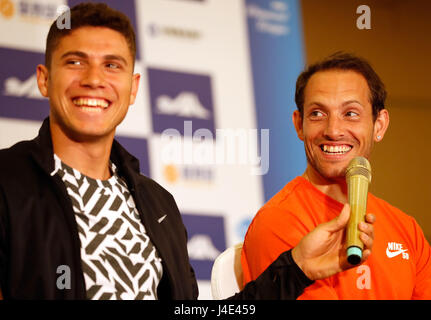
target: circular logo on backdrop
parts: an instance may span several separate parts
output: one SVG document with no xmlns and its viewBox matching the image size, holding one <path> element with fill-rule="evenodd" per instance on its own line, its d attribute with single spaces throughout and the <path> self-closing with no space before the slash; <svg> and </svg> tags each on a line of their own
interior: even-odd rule
<svg viewBox="0 0 431 320">
<path fill-rule="evenodd" d="M 168 182 L 173 183 L 177 181 L 179 177 L 179 173 L 177 168 L 173 165 L 167 165 L 164 167 L 163 174 L 165 178 Z"/>
<path fill-rule="evenodd" d="M 15 10 L 14 5 L 11 0 L 0 0 L 0 12 L 3 17 L 7 18 L 11 18 L 14 14 Z"/>
</svg>

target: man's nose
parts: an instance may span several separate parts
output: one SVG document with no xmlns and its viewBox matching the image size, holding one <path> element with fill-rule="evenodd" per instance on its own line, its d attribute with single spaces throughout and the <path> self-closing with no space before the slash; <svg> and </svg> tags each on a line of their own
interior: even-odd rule
<svg viewBox="0 0 431 320">
<path fill-rule="evenodd" d="M 105 85 L 105 78 L 102 70 L 96 66 L 89 66 L 85 73 L 84 74 L 82 79 L 81 80 L 81 85 L 87 87 L 93 88 L 97 88 L 104 87 Z"/>
<path fill-rule="evenodd" d="M 343 136 L 343 126 L 342 119 L 338 119 L 340 118 L 336 116 L 329 116 L 326 125 L 324 133 L 325 137 L 331 140 L 336 140 Z"/>
</svg>

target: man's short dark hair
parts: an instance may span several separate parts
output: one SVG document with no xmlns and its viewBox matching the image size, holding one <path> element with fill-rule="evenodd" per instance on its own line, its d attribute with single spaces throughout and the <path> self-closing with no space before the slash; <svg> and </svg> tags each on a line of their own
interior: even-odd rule
<svg viewBox="0 0 431 320">
<path fill-rule="evenodd" d="M 56 21 L 54 21 L 51 26 L 47 37 L 45 55 L 45 64 L 47 68 L 50 68 L 52 54 L 57 47 L 61 39 L 80 27 L 92 26 L 97 27 L 105 27 L 119 32 L 125 37 L 131 53 L 133 61 L 135 60 L 136 50 L 135 37 L 135 33 L 128 17 L 121 12 L 111 8 L 107 5 L 103 3 L 82 3 L 75 6 L 70 9 L 70 14 L 71 28 L 58 29 Z"/>
<path fill-rule="evenodd" d="M 340 52 L 336 52 L 321 61 L 311 65 L 304 71 L 299 76 L 296 83 L 295 100 L 298 110 L 303 118 L 304 96 L 305 88 L 312 75 L 320 71 L 335 70 L 353 71 L 362 75 L 367 81 L 370 92 L 370 102 L 372 106 L 373 119 L 375 121 L 380 110 L 385 109 L 386 92 L 384 84 L 368 62 L 364 59 L 349 53 Z"/>
</svg>

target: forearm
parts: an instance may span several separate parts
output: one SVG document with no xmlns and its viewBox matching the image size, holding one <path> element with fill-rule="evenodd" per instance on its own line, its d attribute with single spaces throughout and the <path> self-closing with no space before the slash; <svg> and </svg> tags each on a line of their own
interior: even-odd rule
<svg viewBox="0 0 431 320">
<path fill-rule="evenodd" d="M 233 300 L 293 300 L 302 294 L 305 288 L 315 282 L 309 279 L 308 279 L 292 258 L 292 250 L 288 250 L 280 255 L 257 279 L 246 284 L 243 290 L 228 299 Z"/>
</svg>

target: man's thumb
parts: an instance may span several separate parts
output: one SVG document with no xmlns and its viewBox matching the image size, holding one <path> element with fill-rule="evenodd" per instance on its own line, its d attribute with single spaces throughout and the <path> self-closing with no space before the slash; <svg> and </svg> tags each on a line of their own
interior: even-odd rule
<svg viewBox="0 0 431 320">
<path fill-rule="evenodd" d="M 350 207 L 348 203 L 346 203 L 343 208 L 339 216 L 328 222 L 328 231 L 335 232 L 345 228 L 349 220 L 350 216 Z"/>
</svg>

